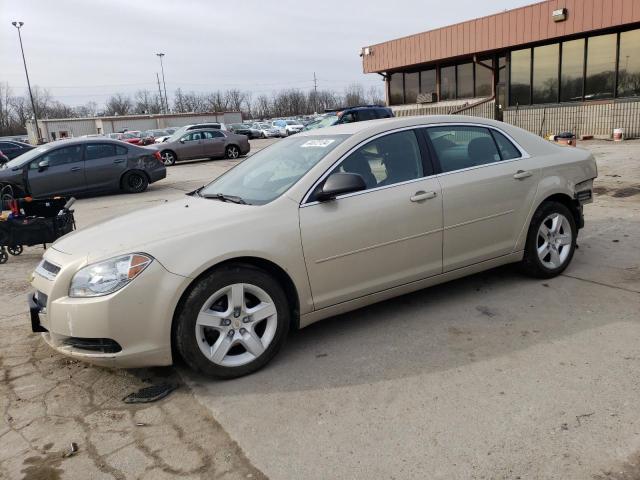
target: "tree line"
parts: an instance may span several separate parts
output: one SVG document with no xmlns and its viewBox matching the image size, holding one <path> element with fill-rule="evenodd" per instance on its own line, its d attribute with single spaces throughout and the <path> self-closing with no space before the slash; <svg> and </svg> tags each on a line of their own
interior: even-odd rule
<svg viewBox="0 0 640 480">
<path fill-rule="evenodd" d="M 254 95 L 251 91 L 237 89 L 219 90 L 205 93 L 176 89 L 172 100 L 167 107 L 164 97 L 149 90 L 139 90 L 132 95 L 117 93 L 110 96 L 102 106 L 93 101 L 80 106 L 70 106 L 55 99 L 49 90 L 36 86 L 33 90 L 34 101 L 39 118 L 65 118 L 145 114 L 174 113 L 201 113 L 208 112 L 241 111 L 244 119 L 262 119 L 322 113 L 326 109 L 330 109 L 371 103 L 376 104 L 384 103 L 383 88 L 373 86 L 366 90 L 361 84 L 355 83 L 345 88 L 342 92 L 326 89 L 306 91 L 293 88 L 284 89 L 267 94 Z M 26 133 L 25 125 L 28 119 L 33 118 L 33 110 L 28 93 L 21 95 L 14 95 L 9 85 L 0 83 L 0 136 L 14 135 Z"/>
</svg>

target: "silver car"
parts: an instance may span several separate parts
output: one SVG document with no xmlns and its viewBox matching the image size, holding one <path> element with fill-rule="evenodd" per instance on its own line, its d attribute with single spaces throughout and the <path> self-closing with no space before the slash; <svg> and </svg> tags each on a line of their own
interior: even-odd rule
<svg viewBox="0 0 640 480">
<path fill-rule="evenodd" d="M 164 142 L 147 146 L 147 148 L 159 151 L 165 166 L 174 165 L 177 161 L 206 158 L 223 158 L 236 159 L 250 151 L 250 145 L 247 137 L 224 130 L 214 129 L 181 130 L 177 131 Z"/>
<path fill-rule="evenodd" d="M 177 353 L 194 369 L 213 376 L 229 378 L 251 373 L 269 362 L 283 345 L 289 331 L 376 302 L 509 263 L 518 263 L 529 276 L 547 278 L 559 275 L 570 264 L 583 220 L 582 205 L 591 201 L 593 180 L 598 174 L 593 156 L 585 150 L 561 147 L 511 125 L 485 119 L 455 115 L 394 118 L 354 123 L 298 134 L 263 149 L 202 188 L 180 200 L 125 215 L 65 236 L 48 249 L 31 282 L 37 293 L 30 302 L 33 328 L 45 329 L 44 339 L 61 353 L 103 365 L 129 367 L 172 364 Z"/>
</svg>

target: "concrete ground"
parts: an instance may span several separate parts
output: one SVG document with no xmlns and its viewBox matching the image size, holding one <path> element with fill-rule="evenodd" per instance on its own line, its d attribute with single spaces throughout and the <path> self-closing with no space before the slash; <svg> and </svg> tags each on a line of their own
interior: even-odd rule
<svg viewBox="0 0 640 480">
<path fill-rule="evenodd" d="M 136 371 L 112 371 L 71 362 L 49 351 L 27 327 L 25 295 L 28 290 L 26 279 L 43 251 L 34 247 L 0 267 L 0 407 L 0 474 L 10 478 L 163 478 L 182 474 L 197 478 L 343 479 L 468 478 L 640 479 L 640 266 L 640 141 L 622 143 L 586 142 L 582 145 L 596 153 L 599 169 L 595 203 L 586 207 L 586 222 L 573 263 L 562 276 L 546 281 L 525 279 L 512 268 L 502 268 L 418 292 L 318 323 L 292 335 L 284 349 L 268 367 L 248 377 L 222 383 L 193 374 L 182 367 Z M 168 178 L 141 195 L 114 195 L 80 200 L 76 207 L 78 227 L 137 208 L 178 197 L 224 171 L 232 161 L 186 163 L 169 169 Z M 181 387 L 166 399 L 146 407 L 129 408 L 119 400 L 128 392 L 160 380 L 178 383 Z M 70 458 L 61 458 L 72 440 L 78 443 L 79 452 Z M 255 141 L 254 151 L 268 141 Z"/>
</svg>

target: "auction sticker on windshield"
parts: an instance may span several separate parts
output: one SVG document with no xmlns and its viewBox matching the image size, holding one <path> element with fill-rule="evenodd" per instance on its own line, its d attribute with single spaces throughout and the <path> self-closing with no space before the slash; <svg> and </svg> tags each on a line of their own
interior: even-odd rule
<svg viewBox="0 0 640 480">
<path fill-rule="evenodd" d="M 314 140 L 310 140 L 301 145 L 301 148 L 325 148 L 331 144 L 336 140 L 333 139 L 318 139 Z"/>
</svg>

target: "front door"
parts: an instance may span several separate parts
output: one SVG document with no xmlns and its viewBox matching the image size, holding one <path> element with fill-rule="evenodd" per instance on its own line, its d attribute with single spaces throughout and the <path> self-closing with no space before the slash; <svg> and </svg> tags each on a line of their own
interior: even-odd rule
<svg viewBox="0 0 640 480">
<path fill-rule="evenodd" d="M 113 143 L 93 143 L 85 145 L 85 176 L 88 189 L 95 190 L 109 190 L 119 188 L 121 178 L 127 166 L 127 148 Z"/>
<path fill-rule="evenodd" d="M 191 132 L 184 135 L 181 140 L 183 142 L 180 148 L 178 155 L 180 159 L 187 159 L 202 158 L 203 156 L 202 132 Z"/>
<path fill-rule="evenodd" d="M 539 171 L 534 160 L 529 158 L 504 135 L 497 130 L 478 126 L 452 126 L 427 127 L 426 132 L 436 153 L 441 172 L 438 176 L 442 189 L 444 229 L 443 242 L 443 271 L 448 271 L 511 253 L 522 230 L 536 193 Z"/>
<path fill-rule="evenodd" d="M 442 269 L 442 203 L 439 183 L 433 176 L 430 164 L 424 161 L 418 138 L 413 130 L 404 130 L 379 137 L 365 144 L 345 158 L 332 172 L 349 172 L 361 175 L 367 187 L 364 191 L 344 195 L 326 202 L 315 202 L 313 195 L 300 207 L 300 226 L 304 254 L 309 276 L 315 307 L 322 308 L 396 286 L 441 273 Z"/>
<path fill-rule="evenodd" d="M 86 186 L 83 153 L 84 145 L 74 145 L 49 151 L 30 162 L 27 173 L 29 190 L 32 196 L 39 198 L 56 195 L 76 194 L 85 190 Z"/>
<path fill-rule="evenodd" d="M 225 152 L 225 143 L 226 137 L 221 131 L 217 130 L 213 130 L 211 131 L 206 131 L 202 132 L 203 136 L 203 156 L 208 157 L 219 157 L 224 156 Z"/>
</svg>

